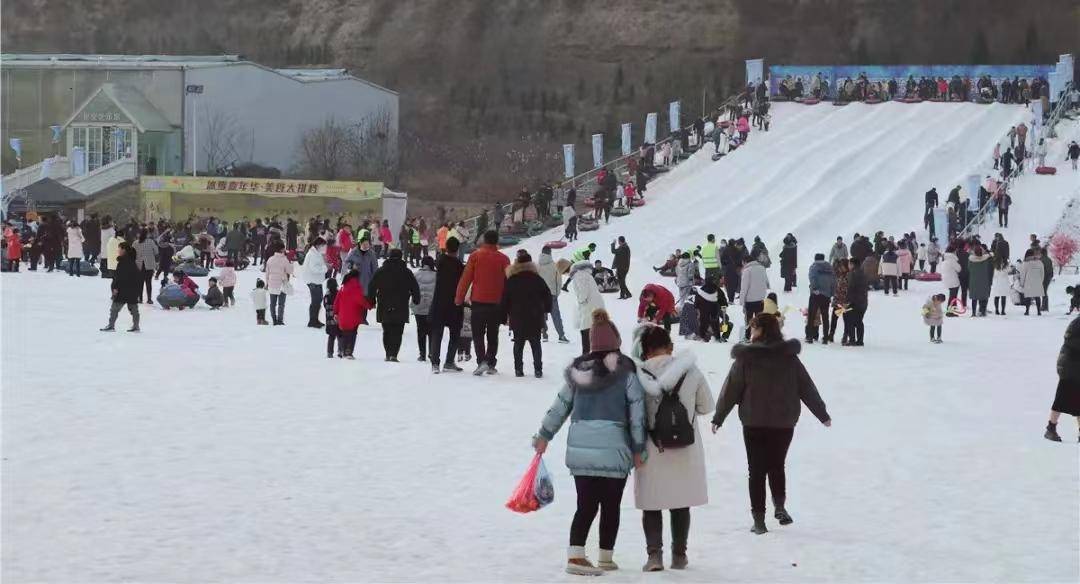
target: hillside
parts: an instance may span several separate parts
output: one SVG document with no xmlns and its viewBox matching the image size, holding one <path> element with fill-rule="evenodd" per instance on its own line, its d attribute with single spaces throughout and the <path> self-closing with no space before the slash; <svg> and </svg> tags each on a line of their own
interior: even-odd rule
<svg viewBox="0 0 1080 584">
<path fill-rule="evenodd" d="M 1080 3 L 1069 0 L 1048 0 L 1021 8 L 1008 0 L 817 0 L 678 0 L 664 4 L 642 0 L 550 0 L 536 3 L 523 0 L 186 0 L 103 0 L 92 3 L 35 0 L 2 4 L 4 52 L 239 53 L 257 61 L 277 66 L 336 65 L 402 92 L 404 187 L 420 195 L 442 199 L 475 200 L 520 187 L 521 182 L 558 173 L 557 143 L 584 142 L 597 130 L 614 137 L 618 123 L 629 120 L 640 124 L 646 112 L 659 110 L 669 100 L 682 98 L 687 115 L 733 91 L 743 82 L 743 59 L 765 55 L 773 63 L 895 62 L 1053 62 L 1059 53 L 1080 50 Z"/>
</svg>

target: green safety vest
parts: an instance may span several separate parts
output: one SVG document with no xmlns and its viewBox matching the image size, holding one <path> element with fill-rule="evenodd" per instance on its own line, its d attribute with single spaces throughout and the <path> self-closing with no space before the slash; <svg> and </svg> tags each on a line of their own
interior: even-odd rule
<svg viewBox="0 0 1080 584">
<path fill-rule="evenodd" d="M 411 231 L 412 235 L 411 236 L 411 240 L 413 244 L 419 244 L 420 242 L 420 235 L 418 230 L 414 229 L 412 230 Z"/>
<path fill-rule="evenodd" d="M 575 262 L 578 262 L 586 260 L 585 254 L 588 253 L 591 255 L 592 250 L 586 246 L 574 252 L 572 257 Z"/>
<path fill-rule="evenodd" d="M 357 234 L 357 241 L 361 241 L 366 238 L 370 239 L 370 230 L 366 229 L 360 229 Z"/>
<path fill-rule="evenodd" d="M 719 267 L 719 261 L 717 255 L 718 248 L 716 243 L 712 242 L 705 242 L 701 248 L 702 264 L 705 269 L 714 269 Z"/>
</svg>

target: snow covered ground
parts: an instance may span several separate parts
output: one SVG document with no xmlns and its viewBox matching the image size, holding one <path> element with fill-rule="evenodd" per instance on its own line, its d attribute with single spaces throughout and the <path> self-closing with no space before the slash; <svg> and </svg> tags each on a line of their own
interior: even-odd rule
<svg viewBox="0 0 1080 584">
<path fill-rule="evenodd" d="M 3 405 L 3 580 L 13 582 L 572 581 L 562 571 L 575 491 L 562 461 L 565 433 L 556 438 L 545 458 L 556 479 L 556 502 L 540 512 L 520 517 L 502 506 L 531 456 L 529 442 L 577 345 L 545 344 L 546 379 L 513 379 L 509 343 L 500 344 L 500 376 L 431 375 L 428 365 L 415 362 L 415 329 L 408 327 L 400 365 L 383 363 L 378 326 L 361 329 L 355 362 L 325 359 L 325 334 L 305 328 L 306 291 L 288 301 L 285 327 L 257 327 L 247 295 L 257 273 L 242 271 L 236 309 L 165 312 L 143 305 L 143 334 L 98 333 L 107 315 L 107 281 L 54 274 L 4 274 L 0 281 Z M 693 511 L 688 572 L 648 575 L 649 581 L 860 582 L 900 581 L 1075 582 L 1080 576 L 1080 469 L 1074 424 L 1061 420 L 1062 445 L 1041 438 L 1056 381 L 1054 362 L 1067 320 L 1063 287 L 1079 279 L 1068 275 L 1053 282 L 1051 316 L 1025 318 L 1017 306 L 1006 317 L 948 319 L 942 346 L 930 345 L 918 308 L 940 285 L 916 282 L 898 298 L 871 297 L 865 348 L 806 346 L 803 357 L 835 419 L 829 430 L 804 415 L 788 459 L 789 506 L 796 524 L 751 536 L 741 429 L 734 421 L 705 439 L 711 503 Z M 746 148 L 717 163 L 697 156 L 649 187 L 649 205 L 589 236 L 605 249 L 613 237 L 626 234 L 634 251 L 631 287 L 655 280 L 649 266 L 714 230 L 718 236 L 759 234 L 773 246 L 788 230 L 800 237 L 800 283 L 811 256 L 841 233 L 915 230 L 927 185 L 953 183 L 983 161 L 987 144 L 1024 115 L 1017 107 L 884 104 L 876 107 L 779 106 L 771 134 L 754 136 Z M 604 580 L 643 582 L 644 541 L 631 489 L 627 490 L 616 558 L 624 568 Z M 693 351 L 717 393 L 730 362 L 728 345 L 677 342 L 679 349 Z M 608 306 L 628 340 L 637 303 L 607 295 Z M 1019 200 L 1012 222 L 1017 233 L 1043 229 L 1024 218 Z M 781 306 L 803 307 L 806 291 L 781 294 Z M 802 320 L 793 308 L 785 333 L 801 337 Z M 572 299 L 563 297 L 563 316 L 573 319 Z M 536 250 L 546 236 L 522 244 Z"/>
</svg>

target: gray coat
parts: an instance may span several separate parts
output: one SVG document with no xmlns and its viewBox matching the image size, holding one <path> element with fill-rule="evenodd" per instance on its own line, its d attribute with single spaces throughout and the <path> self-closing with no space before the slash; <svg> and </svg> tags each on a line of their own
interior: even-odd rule
<svg viewBox="0 0 1080 584">
<path fill-rule="evenodd" d="M 356 269 L 359 273 L 359 278 L 361 285 L 366 292 L 373 276 L 378 267 L 378 262 L 374 250 L 362 251 L 357 247 L 352 250 L 345 259 L 344 267 L 346 271 L 350 269 Z"/>
<path fill-rule="evenodd" d="M 829 259 L 829 263 L 834 263 L 837 261 L 842 260 L 846 261 L 849 258 L 847 245 L 842 242 L 836 242 L 830 250 Z"/>
<path fill-rule="evenodd" d="M 414 315 L 421 316 L 425 316 L 429 314 L 434 294 L 435 286 L 437 278 L 437 274 L 434 270 L 427 267 L 423 267 L 414 274 L 419 287 L 420 295 L 420 302 L 412 305 L 412 311 Z"/>
<path fill-rule="evenodd" d="M 550 442 L 570 417 L 571 423 L 567 440 L 566 464 L 572 475 L 617 478 L 627 478 L 633 467 L 633 453 L 643 453 L 646 449 L 644 392 L 632 360 L 614 351 L 600 359 L 589 356 L 578 357 L 566 371 L 564 385 L 542 421 L 538 436 Z"/>
<path fill-rule="evenodd" d="M 731 353 L 734 361 L 721 391 L 712 423 L 719 426 L 735 406 L 739 405 L 739 417 L 745 427 L 793 428 L 799 419 L 802 401 L 822 423 L 831 420 L 826 407 L 806 369 L 798 358 L 802 346 L 797 339 L 789 339 L 782 342 L 770 344 L 760 343 L 741 343 L 734 346 Z"/>
<path fill-rule="evenodd" d="M 1044 281 L 1045 271 L 1041 260 L 1037 258 L 1029 258 L 1023 262 L 1019 271 L 1019 283 L 1021 287 L 1021 293 L 1026 298 L 1040 298 L 1045 295 Z"/>
<path fill-rule="evenodd" d="M 695 281 L 696 271 L 694 263 L 690 259 L 680 258 L 676 266 L 675 275 L 675 283 L 678 288 L 683 288 L 693 286 Z"/>
<path fill-rule="evenodd" d="M 133 245 L 135 253 L 135 261 L 136 265 L 140 270 L 147 271 L 156 271 L 158 267 L 158 247 L 155 241 L 148 239 L 141 241 L 136 241 Z"/>
<path fill-rule="evenodd" d="M 823 260 L 813 262 L 809 269 L 809 280 L 810 292 L 813 294 L 819 294 L 831 298 L 835 292 L 836 282 L 836 278 L 830 263 Z"/>
</svg>

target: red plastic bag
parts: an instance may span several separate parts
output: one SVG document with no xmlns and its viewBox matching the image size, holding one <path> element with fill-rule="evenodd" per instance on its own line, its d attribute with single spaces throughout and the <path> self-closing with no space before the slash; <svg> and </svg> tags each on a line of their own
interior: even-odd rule
<svg viewBox="0 0 1080 584">
<path fill-rule="evenodd" d="M 549 474 L 542 460 L 542 455 L 538 452 L 532 460 L 525 473 L 515 488 L 506 504 L 507 509 L 520 513 L 527 513 L 538 510 L 551 503 L 554 498 L 553 484 Z"/>
</svg>

